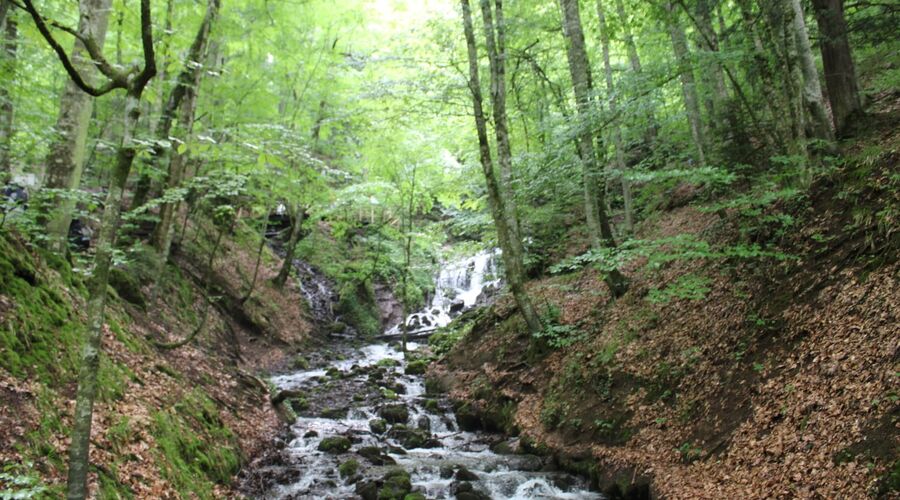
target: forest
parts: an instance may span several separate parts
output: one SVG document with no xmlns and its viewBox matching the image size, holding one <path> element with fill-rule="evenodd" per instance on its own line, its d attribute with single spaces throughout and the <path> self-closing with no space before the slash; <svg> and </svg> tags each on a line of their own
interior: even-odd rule
<svg viewBox="0 0 900 500">
<path fill-rule="evenodd" d="M 900 498 L 900 4 L 884 0 L 0 0 L 0 499 L 264 498 L 269 499 L 813 499 Z"/>
</svg>

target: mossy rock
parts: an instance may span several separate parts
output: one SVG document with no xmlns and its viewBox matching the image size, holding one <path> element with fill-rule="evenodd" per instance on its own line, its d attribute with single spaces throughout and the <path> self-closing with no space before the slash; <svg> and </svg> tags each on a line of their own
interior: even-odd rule
<svg viewBox="0 0 900 500">
<path fill-rule="evenodd" d="M 361 456 L 366 459 L 374 465 L 379 466 L 396 464 L 396 461 L 381 449 L 375 446 L 367 446 L 359 449 L 357 453 Z"/>
<path fill-rule="evenodd" d="M 351 447 L 351 443 L 348 438 L 341 436 L 331 436 L 323 439 L 319 444 L 317 449 L 323 452 L 335 454 L 346 453 Z"/>
<path fill-rule="evenodd" d="M 407 494 L 411 493 L 412 488 L 410 474 L 402 468 L 396 468 L 387 472 L 383 478 L 383 486 L 379 489 L 378 496 L 378 500 L 403 500 Z"/>
<path fill-rule="evenodd" d="M 369 421 L 369 427 L 371 431 L 375 434 L 384 434 L 387 430 L 387 422 L 383 419 L 373 419 Z"/>
<path fill-rule="evenodd" d="M 332 408 L 324 410 L 321 412 L 320 416 L 327 419 L 338 420 L 346 418 L 349 410 L 346 406 L 342 408 Z"/>
<path fill-rule="evenodd" d="M 359 469 L 360 463 L 355 459 L 349 459 L 340 465 L 338 469 L 340 476 L 345 479 L 349 478 L 355 475 Z"/>
<path fill-rule="evenodd" d="M 293 360 L 291 365 L 293 369 L 298 370 L 310 370 L 310 363 L 305 357 L 301 355 L 297 355 Z"/>
<path fill-rule="evenodd" d="M 429 399 L 425 401 L 424 407 L 428 412 L 436 414 L 441 414 L 442 412 L 437 401 L 433 399 Z"/>
<path fill-rule="evenodd" d="M 396 424 L 402 424 L 407 422 L 409 418 L 409 410 L 405 405 L 401 404 L 391 405 L 382 407 L 379 412 L 380 416 L 389 423 Z"/>
<path fill-rule="evenodd" d="M 421 493 L 415 492 L 413 493 L 408 494 L 402 499 L 405 500 L 426 500 L 427 497 Z"/>
<path fill-rule="evenodd" d="M 142 308 L 146 308 L 146 300 L 141 289 L 141 282 L 135 274 L 127 270 L 115 267 L 110 270 L 109 279 L 109 284 L 123 300 Z"/>
<path fill-rule="evenodd" d="M 405 369 L 405 374 L 410 375 L 423 375 L 426 371 L 429 365 L 429 361 L 426 359 L 416 359 L 408 363 Z"/>
</svg>

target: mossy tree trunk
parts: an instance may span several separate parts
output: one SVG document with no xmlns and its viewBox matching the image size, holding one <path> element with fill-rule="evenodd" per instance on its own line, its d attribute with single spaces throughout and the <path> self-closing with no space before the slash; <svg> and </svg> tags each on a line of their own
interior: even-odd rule
<svg viewBox="0 0 900 500">
<path fill-rule="evenodd" d="M 820 35 L 820 42 L 827 90 L 836 132 L 839 136 L 846 133 L 854 116 L 862 113 L 862 106 L 856 72 L 848 37 L 848 31 L 844 13 L 844 0 L 812 0 Z"/>
<path fill-rule="evenodd" d="M 26 9 L 42 36 L 54 51 L 74 83 L 81 91 L 95 97 L 120 89 L 125 90 L 125 99 L 122 142 L 118 150 L 100 223 L 92 274 L 88 282 L 87 329 L 82 347 L 69 454 L 69 467 L 67 481 L 67 499 L 80 500 L 87 497 L 87 482 L 93 409 L 96 395 L 108 285 L 113 254 L 127 180 L 137 151 L 137 144 L 134 137 L 141 113 L 141 100 L 144 90 L 157 71 L 153 40 L 150 0 L 140 0 L 141 38 L 144 63 L 142 70 L 132 69 L 126 72 L 113 66 L 103 57 L 101 45 L 88 33 L 82 33 L 81 40 L 93 63 L 108 80 L 101 86 L 96 86 L 86 79 L 53 36 L 43 17 L 35 8 L 32 0 L 23 0 Z"/>
<path fill-rule="evenodd" d="M 508 209 L 498 179 L 494 170 L 487 130 L 479 74 L 477 49 L 469 0 L 461 0 L 463 24 L 467 48 L 469 67 L 469 87 L 472 97 L 479 147 L 479 154 L 488 193 L 488 200 L 501 249 L 508 283 L 519 310 L 532 334 L 539 332 L 543 329 L 540 319 L 525 289 L 525 278 L 523 261 L 524 251 L 521 240 L 514 238 L 509 223 Z"/>
<path fill-rule="evenodd" d="M 563 17 L 563 32 L 566 39 L 567 53 L 577 112 L 580 122 L 577 135 L 578 147 L 582 168 L 584 205 L 587 223 L 593 248 L 605 247 L 614 248 L 616 244 L 606 210 L 602 167 L 594 143 L 592 127 L 589 122 L 593 104 L 591 97 L 593 88 L 590 65 L 587 55 L 579 8 L 577 0 L 560 0 Z M 618 270 L 614 269 L 606 275 L 606 281 L 613 296 L 621 296 L 627 289 L 627 280 Z"/>
<path fill-rule="evenodd" d="M 0 87 L 0 184 L 12 172 L 11 149 L 14 130 L 14 106 L 9 87 L 16 70 L 18 39 L 17 21 L 14 13 L 5 13 L 0 19 L 0 27 L 3 39 L 0 45 L 0 68 L 3 72 L 5 80 Z M 8 0 L 0 0 L 3 5 L 1 9 L 7 9 Z"/>
<path fill-rule="evenodd" d="M 291 230 L 288 242 L 285 248 L 285 256 L 279 272 L 274 281 L 276 288 L 281 289 L 285 286 L 293 268 L 294 259 L 297 245 L 301 239 L 303 222 L 305 217 L 305 207 L 298 203 L 293 211 Z"/>
<path fill-rule="evenodd" d="M 59 114 L 55 128 L 57 135 L 50 147 L 45 163 L 46 171 L 43 187 L 48 189 L 75 190 L 79 189 L 84 166 L 87 135 L 93 108 L 93 97 L 85 92 L 70 78 L 65 84 L 60 100 Z M 83 37 L 93 40 L 98 47 L 102 47 L 106 37 L 111 0 L 81 0 L 79 4 L 79 18 L 78 33 Z M 59 199 L 56 209 L 49 215 L 46 227 L 54 249 L 60 252 L 66 251 L 68 230 L 76 203 L 70 195 Z M 97 80 L 95 66 L 83 42 L 76 38 L 70 59 L 75 68 L 89 85 Z"/>
</svg>

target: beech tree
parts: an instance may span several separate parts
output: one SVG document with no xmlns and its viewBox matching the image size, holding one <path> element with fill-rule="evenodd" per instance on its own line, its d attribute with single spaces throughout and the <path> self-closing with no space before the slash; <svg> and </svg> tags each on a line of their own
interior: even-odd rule
<svg viewBox="0 0 900 500">
<path fill-rule="evenodd" d="M 825 78 L 835 129 L 838 135 L 846 134 L 855 116 L 862 113 L 862 107 L 855 67 L 848 37 L 848 31 L 844 13 L 844 0 L 812 0 L 820 35 L 820 42 Z"/>
<path fill-rule="evenodd" d="M 572 84 L 574 91 L 577 113 L 580 119 L 577 134 L 578 148 L 582 169 L 582 177 L 585 214 L 593 248 L 605 247 L 614 248 L 616 244 L 607 214 L 602 180 L 604 175 L 597 149 L 595 149 L 591 122 L 592 108 L 595 104 L 591 98 L 593 90 L 591 71 L 587 55 L 578 4 L 577 0 L 560 0 L 562 11 L 563 32 L 567 41 L 567 51 Z M 626 278 L 616 269 L 607 273 L 606 281 L 613 296 L 617 297 L 625 293 L 627 286 Z"/>
<path fill-rule="evenodd" d="M 462 16 L 469 66 L 469 90 L 471 94 L 479 146 L 479 156 L 487 189 L 489 204 L 501 249 L 508 283 L 521 314 L 532 334 L 539 332 L 543 329 L 540 319 L 525 289 L 525 276 L 523 264 L 524 251 L 522 242 L 514 232 L 510 224 L 509 208 L 494 168 L 488 135 L 479 75 L 479 65 L 469 0 L 461 0 Z"/>
<path fill-rule="evenodd" d="M 30 0 L 23 0 L 27 10 L 41 34 L 57 55 L 73 82 L 81 92 L 93 97 L 97 97 L 119 89 L 125 92 L 124 118 L 122 128 L 122 139 L 101 218 L 92 273 L 88 286 L 87 320 L 88 328 L 81 356 L 73 428 L 69 453 L 69 468 L 67 484 L 67 497 L 71 500 L 87 497 L 87 480 L 93 408 L 97 392 L 97 380 L 110 270 L 127 180 L 137 151 L 134 135 L 140 116 L 142 93 L 156 73 L 155 54 L 153 44 L 153 29 L 150 10 L 150 0 L 141 0 L 140 9 L 143 68 L 136 67 L 125 71 L 115 68 L 106 59 L 91 27 L 74 33 L 92 62 L 106 78 L 100 86 L 85 78 L 83 68 L 79 68 L 56 40 L 46 22 Z M 86 26 L 91 26 L 89 12 L 87 16 Z"/>
</svg>

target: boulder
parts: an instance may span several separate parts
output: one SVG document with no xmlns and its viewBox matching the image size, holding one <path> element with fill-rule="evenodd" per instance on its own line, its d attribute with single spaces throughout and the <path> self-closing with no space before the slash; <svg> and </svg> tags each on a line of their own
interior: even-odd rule
<svg viewBox="0 0 900 500">
<path fill-rule="evenodd" d="M 396 468 L 387 472 L 383 478 L 383 485 L 378 492 L 378 500 L 403 500 L 405 496 L 411 492 L 412 488 L 410 474 L 402 468 Z"/>
<path fill-rule="evenodd" d="M 417 360 L 410 361 L 405 368 L 404 373 L 408 375 L 421 375 L 425 373 L 429 365 L 428 359 L 415 359 Z"/>
<path fill-rule="evenodd" d="M 455 474 L 455 478 L 459 481 L 476 481 L 480 478 L 478 475 L 472 472 L 464 466 L 460 466 L 458 470 L 457 470 Z"/>
<path fill-rule="evenodd" d="M 351 448 L 351 442 L 347 437 L 341 436 L 325 437 L 319 444 L 317 449 L 323 452 L 335 454 L 345 453 Z"/>
<path fill-rule="evenodd" d="M 358 461 L 354 459 L 351 459 L 344 462 L 338 467 L 338 471 L 341 477 L 345 479 L 349 478 L 355 475 L 358 470 L 360 465 Z"/>
<path fill-rule="evenodd" d="M 355 489 L 355 493 L 364 500 L 378 500 L 378 484 L 374 481 L 361 481 L 356 483 Z"/>
<path fill-rule="evenodd" d="M 387 430 L 387 422 L 383 419 L 373 419 L 369 421 L 369 427 L 372 433 L 377 434 L 384 434 Z"/>
<path fill-rule="evenodd" d="M 389 423 L 396 424 L 400 423 L 405 424 L 409 418 L 409 410 L 404 404 L 397 404 L 395 405 L 390 405 L 382 407 L 379 412 L 380 416 Z"/>
<path fill-rule="evenodd" d="M 368 460 L 371 464 L 378 466 L 397 464 L 395 460 L 377 447 L 373 446 L 367 446 L 359 449 L 357 453 Z"/>
</svg>

